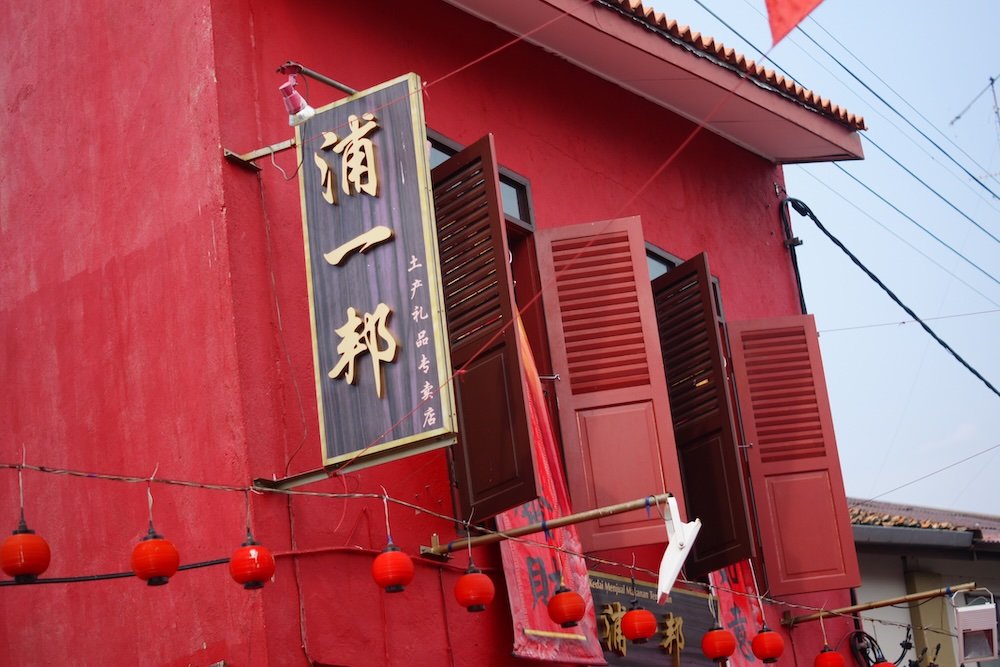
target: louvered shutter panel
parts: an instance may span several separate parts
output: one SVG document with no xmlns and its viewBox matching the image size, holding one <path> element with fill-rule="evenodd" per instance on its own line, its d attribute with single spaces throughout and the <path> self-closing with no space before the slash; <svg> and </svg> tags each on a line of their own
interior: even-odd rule
<svg viewBox="0 0 1000 667">
<path fill-rule="evenodd" d="M 739 452 L 722 342 L 721 322 L 711 279 L 707 256 L 703 253 L 654 280 L 652 287 L 677 452 L 688 514 L 701 520 L 703 525 L 684 567 L 688 577 L 698 577 L 753 555 L 752 535 Z"/>
<path fill-rule="evenodd" d="M 574 512 L 578 512 L 668 491 L 682 497 L 657 334 L 640 221 L 635 217 L 536 231 L 536 242 L 553 366 L 560 379 L 555 382 L 566 467 Z M 640 510 L 577 524 L 586 551 L 666 543 L 665 525 L 657 513 Z"/>
<path fill-rule="evenodd" d="M 537 496 L 526 407 L 514 326 L 514 298 L 509 266 L 505 222 L 501 207 L 492 135 L 488 135 L 432 170 L 432 177 L 443 288 L 453 369 L 458 375 L 454 384 L 459 428 L 458 442 L 453 452 L 460 507 L 459 516 L 483 519 L 529 501 Z"/>
<path fill-rule="evenodd" d="M 810 314 L 777 319 L 728 323 L 734 373 L 749 462 L 751 480 L 768 588 L 773 596 L 855 587 L 861 582 L 839 462 L 814 319 Z"/>
</svg>

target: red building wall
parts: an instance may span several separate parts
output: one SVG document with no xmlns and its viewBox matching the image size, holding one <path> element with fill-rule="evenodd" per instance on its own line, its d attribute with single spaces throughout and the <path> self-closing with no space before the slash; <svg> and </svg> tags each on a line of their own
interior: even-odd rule
<svg viewBox="0 0 1000 667">
<path fill-rule="evenodd" d="M 696 126 L 521 41 L 475 63 L 511 36 L 440 2 L 165 2 L 136 1 L 125 11 L 116 3 L 60 4 L 43 12 L 16 2 L 0 8 L 5 123 L 0 124 L 0 251 L 0 367 L 7 392 L 0 406 L 0 459 L 59 468 L 245 486 L 252 480 L 315 468 L 320 462 L 296 167 L 293 151 L 274 156 L 290 180 L 263 158 L 259 176 L 222 161 L 222 147 L 241 153 L 291 137 L 278 96 L 276 66 L 290 58 L 359 89 L 413 70 L 429 84 L 424 101 L 429 127 L 464 145 L 492 131 L 502 165 L 530 179 L 538 228 L 641 214 L 647 241 L 683 258 L 708 250 L 730 320 L 795 313 L 798 300 L 774 205 L 781 169 L 703 131 L 677 156 L 672 155 Z M 404 595 L 385 596 L 370 581 L 371 558 L 386 543 L 381 501 L 253 496 L 254 533 L 280 555 L 276 582 L 255 593 L 231 582 L 223 566 L 180 572 L 169 585 L 153 589 L 134 579 L 0 588 L 0 662 L 7 664 L 306 664 L 508 664 L 513 630 L 502 597 L 484 614 L 466 614 L 450 596 L 464 559 L 449 568 L 418 562 L 416 580 Z M 24 476 L 27 520 L 53 547 L 49 578 L 127 571 L 129 553 L 147 529 L 146 485 L 26 472 Z M 182 564 L 223 557 L 243 541 L 244 495 L 154 483 L 155 527 L 179 546 Z M 314 484 L 314 492 L 381 492 L 450 516 L 451 492 L 444 453 L 435 452 Z M 447 522 L 394 506 L 391 516 L 395 542 L 412 554 L 436 532 L 446 539 L 455 533 Z M 17 522 L 17 475 L 0 473 L 0 504 L 10 528 Z M 337 99 L 341 94 L 314 82 L 300 88 L 315 107 Z M 499 568 L 498 552 L 482 548 L 479 565 Z M 828 608 L 847 601 L 841 591 L 813 602 Z M 796 630 L 810 647 L 816 633 Z"/>
</svg>

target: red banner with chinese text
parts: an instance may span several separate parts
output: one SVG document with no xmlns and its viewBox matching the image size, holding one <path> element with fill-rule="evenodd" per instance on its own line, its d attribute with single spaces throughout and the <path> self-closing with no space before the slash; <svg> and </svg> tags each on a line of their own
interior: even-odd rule
<svg viewBox="0 0 1000 667">
<path fill-rule="evenodd" d="M 581 553 L 581 546 L 573 525 L 500 542 L 514 629 L 514 655 L 531 659 L 576 664 L 607 665 L 597 638 L 597 625 L 585 560 L 551 548 L 556 547 L 572 553 Z M 517 322 L 518 346 L 522 361 L 532 437 L 539 498 L 495 517 L 501 532 L 571 513 L 567 487 L 560 471 L 558 451 L 550 415 L 546 409 L 538 373 L 522 324 L 519 318 Z M 562 628 L 548 616 L 547 603 L 561 582 L 582 596 L 586 604 L 586 614 L 576 627 Z"/>
<path fill-rule="evenodd" d="M 720 625 L 734 633 L 736 640 L 736 650 L 729 660 L 730 667 L 751 667 L 759 664 L 751 649 L 752 640 L 761 627 L 762 621 L 756 596 L 757 592 L 749 562 L 745 560 L 709 574 L 710 582 L 714 588 L 718 601 Z"/>
</svg>

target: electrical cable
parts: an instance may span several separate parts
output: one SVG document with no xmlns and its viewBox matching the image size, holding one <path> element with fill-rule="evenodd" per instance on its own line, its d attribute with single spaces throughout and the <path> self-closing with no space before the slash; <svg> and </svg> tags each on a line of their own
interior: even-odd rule
<svg viewBox="0 0 1000 667">
<path fill-rule="evenodd" d="M 1000 391 L 992 384 L 949 345 L 935 333 L 932 329 L 868 268 L 836 237 L 823 225 L 808 206 L 803 201 L 788 197 L 781 202 L 781 209 L 784 210 L 786 204 L 791 205 L 793 209 L 801 215 L 810 218 L 820 231 L 825 235 L 839 248 L 874 282 L 899 306 L 917 322 L 930 335 L 961 364 L 988 387 L 995 394 L 1000 398 Z"/>
<path fill-rule="evenodd" d="M 866 70 L 887 89 L 899 98 L 913 112 L 944 139 L 960 152 L 976 167 L 985 173 L 989 170 L 976 161 L 977 160 L 956 143 L 887 82 L 867 65 L 864 60 L 856 55 L 833 34 L 824 27 L 813 15 L 807 17 L 810 23 L 814 24 L 839 46 L 850 55 Z M 990 88 L 989 84 L 980 94 L 980 96 Z M 949 123 L 954 124 L 958 116 Z M 798 27 L 801 31 L 801 22 Z M 968 110 L 967 106 L 962 113 Z M 1000 77 L 1000 73 L 995 78 Z"/>
<path fill-rule="evenodd" d="M 849 199 L 840 192 L 815 175 L 811 171 L 799 168 L 803 173 L 811 178 L 890 234 L 943 271 L 995 306 L 1000 307 L 1000 303 L 995 301 L 978 289 L 910 242 Z M 969 259 L 947 244 L 936 237 L 929 231 L 872 190 L 868 189 L 871 193 L 893 208 L 904 217 L 951 250 L 971 265 L 975 266 Z M 850 173 L 845 171 L 847 175 L 863 186 L 865 185 Z"/>
<path fill-rule="evenodd" d="M 947 198 L 918 176 L 880 145 L 868 136 L 862 135 L 862 139 L 866 141 L 878 149 L 884 155 L 948 206 L 988 236 L 995 242 L 1000 243 L 1000 239 L 963 211 Z"/>
<path fill-rule="evenodd" d="M 977 452 L 943 467 L 934 470 L 920 477 L 871 497 L 866 500 L 851 504 L 849 508 L 856 508 L 889 494 L 938 474 L 963 463 L 994 450 L 1000 448 L 1000 443 Z"/>
<path fill-rule="evenodd" d="M 901 321 L 862 325 L 819 330 L 818 333 L 828 333 L 891 326 L 899 326 L 916 322 L 916 320 L 903 320 Z M 995 309 L 983 311 L 922 318 L 926 321 L 949 319 L 979 315 L 998 313 L 1000 310 Z"/>
<path fill-rule="evenodd" d="M 884 197 L 878 193 L 839 164 L 833 165 L 880 200 L 930 236 L 940 244 L 952 252 L 964 261 L 990 279 L 995 283 L 1000 284 L 1000 280 L 972 261 L 960 252 L 918 222 Z"/>
<path fill-rule="evenodd" d="M 829 57 L 849 75 L 877 99 L 896 114 L 914 130 L 984 189 L 991 194 L 994 199 L 1000 199 L 999 195 L 973 174 L 942 147 L 914 124 L 904 115 L 833 55 L 814 39 L 799 25 L 798 30 L 818 48 Z M 1000 238 L 992 237 L 999 242 Z"/>
<path fill-rule="evenodd" d="M 453 523 L 455 518 L 402 500 L 376 493 L 353 493 L 347 494 L 296 490 L 262 489 L 155 477 L 152 481 L 181 487 L 244 493 L 247 489 L 280 495 L 311 497 L 317 498 L 387 500 L 415 511 Z M 151 478 L 111 474 L 100 474 L 21 463 L 0 463 L 0 469 L 25 470 L 83 478 L 131 483 L 148 483 Z M 911 625 L 852 614 L 835 613 L 828 609 L 759 595 L 760 599 L 771 605 L 811 613 L 822 612 L 827 615 L 864 620 L 885 625 L 905 628 Z M 571 557 L 581 558 L 590 563 L 624 569 L 633 568 L 628 564 L 570 550 L 563 547 L 519 537 L 507 537 L 507 539 L 544 547 Z M 365 553 L 370 555 L 374 551 L 360 546 L 334 546 L 308 549 L 295 549 L 285 552 L 274 552 L 274 557 L 298 557 L 322 553 Z M 106 574 L 40 579 L 33 583 L 73 583 L 132 577 L 132 571 Z M 711 587 L 734 595 L 758 600 L 758 595 L 691 580 L 679 576 L 678 581 L 688 586 L 708 591 Z M 179 566 L 178 571 L 224 564 L 228 562 L 228 557 Z M 463 568 L 446 562 L 428 561 L 422 559 L 417 561 L 461 572 Z M 659 575 L 657 571 L 635 565 L 634 570 L 645 573 L 654 579 Z M 495 534 L 499 532 L 486 527 L 473 525 L 472 529 L 484 534 Z M 19 584 L 13 581 L 0 581 L 0 586 L 28 586 L 32 583 Z M 917 629 L 953 636 L 936 628 L 921 627 Z M 1000 448 L 1000 443 L 993 448 Z"/>
<path fill-rule="evenodd" d="M 868 141 L 877 148 L 888 158 L 896 164 L 923 185 L 934 194 L 944 202 L 952 208 L 995 241 L 1000 243 L 1000 239 L 999 239 L 977 222 L 947 199 L 928 184 L 917 176 L 913 171 L 906 167 L 898 160 L 879 145 L 865 135 L 861 135 L 863 139 Z M 754 45 L 751 41 L 747 39 L 738 31 L 733 28 L 733 27 L 705 5 L 701 0 L 694 0 L 701 8 L 707 12 L 731 31 L 757 51 L 760 52 L 760 49 Z M 945 243 L 937 237 L 932 234 L 931 235 L 941 243 L 961 256 L 968 261 L 966 258 Z M 836 166 L 856 180 L 860 185 L 861 181 L 857 179 L 841 166 L 835 163 L 835 167 Z M 999 281 L 991 275 L 987 273 L 982 269 L 976 265 L 976 269 L 977 268 L 996 282 L 1000 285 L 1000 281 Z M 862 184 L 864 187 L 884 201 L 888 204 L 886 200 L 876 193 L 871 188 L 866 185 Z M 774 60 L 770 58 L 770 62 L 783 71 L 787 72 L 784 68 L 780 68 Z M 790 78 L 798 83 L 798 80 L 794 75 L 788 74 Z M 919 225 L 923 230 L 930 234 L 930 232 L 925 228 Z M 994 197 L 998 196 L 990 190 L 990 192 Z M 902 212 L 894 206 L 893 207 L 902 214 Z M 769 59 L 765 53 L 764 59 Z M 836 61 L 836 57 L 830 56 L 832 58 Z M 963 171 L 969 172 L 963 167 Z M 976 179 L 980 184 L 986 186 Z M 883 101 L 885 103 L 892 108 L 888 103 Z M 909 216 L 905 216 L 909 219 L 912 220 Z M 853 77 L 858 78 L 857 77 L 851 73 Z M 810 36 L 809 38 L 816 43 Z M 801 30 L 801 26 L 797 29 Z M 842 67 L 843 65 L 837 61 Z M 914 220 L 913 223 L 917 224 Z M 931 140 L 928 138 L 929 142 Z M 936 146 L 938 144 L 933 144 Z"/>
</svg>

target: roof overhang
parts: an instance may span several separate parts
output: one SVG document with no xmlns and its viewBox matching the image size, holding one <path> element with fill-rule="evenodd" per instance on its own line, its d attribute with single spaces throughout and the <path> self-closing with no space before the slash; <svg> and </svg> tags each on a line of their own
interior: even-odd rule
<svg viewBox="0 0 1000 667">
<path fill-rule="evenodd" d="M 861 159 L 863 155 L 859 133 L 751 78 L 742 76 L 689 46 L 675 43 L 641 20 L 596 2 L 575 0 L 445 0 L 451 4 L 570 61 L 576 65 L 672 111 L 685 118 L 776 164 Z"/>
</svg>

